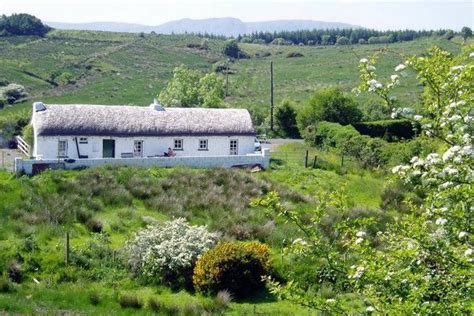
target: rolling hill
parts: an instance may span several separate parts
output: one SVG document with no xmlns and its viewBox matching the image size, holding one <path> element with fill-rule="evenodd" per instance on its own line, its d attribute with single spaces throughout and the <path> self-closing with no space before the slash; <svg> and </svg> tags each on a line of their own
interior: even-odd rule
<svg viewBox="0 0 474 316">
<path fill-rule="evenodd" d="M 348 28 L 361 28 L 358 26 L 336 22 L 330 22 L 307 20 L 281 20 L 257 22 L 244 22 L 239 19 L 233 18 L 211 18 L 207 19 L 183 19 L 167 22 L 163 24 L 155 26 L 138 24 L 114 22 L 69 23 L 55 22 L 45 22 L 50 26 L 60 29 L 89 30 L 119 32 L 143 32 L 148 33 L 152 31 L 162 34 L 204 33 L 228 36 L 234 36 L 256 32 L 293 31 L 307 29 L 325 29 Z"/>
</svg>

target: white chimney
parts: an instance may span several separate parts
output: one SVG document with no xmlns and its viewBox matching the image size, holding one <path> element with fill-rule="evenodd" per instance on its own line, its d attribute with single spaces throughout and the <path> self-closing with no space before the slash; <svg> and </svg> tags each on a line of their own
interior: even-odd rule
<svg viewBox="0 0 474 316">
<path fill-rule="evenodd" d="M 163 111 L 165 110 L 163 106 L 160 104 L 156 98 L 154 98 L 153 102 L 149 107 L 157 111 Z"/>
<path fill-rule="evenodd" d="M 33 105 L 33 111 L 36 112 L 45 111 L 46 109 L 46 107 L 44 103 L 42 102 L 34 102 Z"/>
</svg>

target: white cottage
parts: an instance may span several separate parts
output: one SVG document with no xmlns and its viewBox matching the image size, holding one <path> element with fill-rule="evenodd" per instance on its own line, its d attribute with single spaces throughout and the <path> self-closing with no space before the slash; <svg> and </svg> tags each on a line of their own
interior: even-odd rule
<svg viewBox="0 0 474 316">
<path fill-rule="evenodd" d="M 245 155 L 255 153 L 255 131 L 248 111 L 244 109 L 175 108 L 164 108 L 155 102 L 148 107 L 127 106 L 85 105 L 76 104 L 70 105 L 45 104 L 40 102 L 33 103 L 32 125 L 34 132 L 34 146 L 32 155 L 39 160 L 65 159 L 134 158 L 160 157 L 172 147 L 177 157 L 189 157 Z"/>
</svg>

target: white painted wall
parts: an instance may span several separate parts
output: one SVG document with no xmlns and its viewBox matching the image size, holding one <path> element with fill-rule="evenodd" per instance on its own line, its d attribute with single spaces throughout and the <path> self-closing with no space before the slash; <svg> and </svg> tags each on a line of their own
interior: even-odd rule
<svg viewBox="0 0 474 316">
<path fill-rule="evenodd" d="M 115 157 L 120 158 L 122 153 L 133 153 L 134 140 L 143 140 L 143 157 L 162 155 L 167 152 L 169 147 L 174 148 L 174 139 L 183 139 L 183 150 L 175 150 L 176 157 L 195 156 L 199 157 L 210 156 L 225 156 L 230 154 L 230 139 L 238 139 L 238 155 L 245 155 L 254 152 L 254 142 L 255 138 L 252 136 L 208 136 L 200 137 L 196 136 L 176 137 L 87 137 L 89 143 L 85 144 L 78 144 L 79 148 L 81 155 L 86 155 L 90 158 L 103 158 L 103 139 L 115 139 Z M 34 156 L 38 159 L 56 159 L 58 155 L 58 140 L 67 140 L 68 146 L 68 158 L 78 159 L 78 155 L 76 146 L 75 137 L 69 136 L 64 137 L 60 136 L 55 137 L 49 136 L 35 136 Z M 203 151 L 199 150 L 199 139 L 208 139 L 208 151 Z M 78 143 L 80 137 L 78 136 Z"/>
</svg>

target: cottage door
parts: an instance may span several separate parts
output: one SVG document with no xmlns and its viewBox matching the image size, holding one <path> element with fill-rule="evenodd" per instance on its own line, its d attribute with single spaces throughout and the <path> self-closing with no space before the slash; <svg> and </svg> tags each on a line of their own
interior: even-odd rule
<svg viewBox="0 0 474 316">
<path fill-rule="evenodd" d="M 104 139 L 103 142 L 103 158 L 115 158 L 115 140 L 108 139 Z"/>
</svg>

